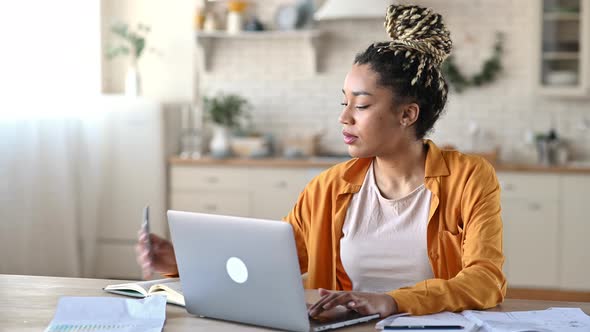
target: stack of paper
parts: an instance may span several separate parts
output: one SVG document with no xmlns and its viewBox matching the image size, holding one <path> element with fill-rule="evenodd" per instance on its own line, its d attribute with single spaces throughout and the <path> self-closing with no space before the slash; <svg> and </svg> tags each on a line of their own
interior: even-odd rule
<svg viewBox="0 0 590 332">
<path fill-rule="evenodd" d="M 154 295 L 141 300 L 110 297 L 61 297 L 54 317 L 45 332 L 64 331 L 95 331 L 105 332 L 109 331 L 118 332 L 122 331 L 131 332 L 161 332 L 165 321 L 166 307 L 166 296 Z"/>
<path fill-rule="evenodd" d="M 586 332 L 590 331 L 590 317 L 578 308 L 550 308 L 545 310 L 533 311 L 501 312 L 477 311 L 464 311 L 463 314 L 469 320 L 475 322 L 483 327 L 483 331 L 490 332 L 516 332 L 527 331 L 550 332 L 554 331 L 561 332 Z"/>
<path fill-rule="evenodd" d="M 429 331 L 428 327 L 432 327 L 432 331 L 452 331 L 459 327 L 465 332 L 528 332 L 532 331 L 539 332 L 590 332 L 590 317 L 578 308 L 550 308 L 545 310 L 533 311 L 501 312 L 468 310 L 461 313 L 444 312 L 431 315 L 418 316 L 396 315 L 387 318 L 377 323 L 376 328 L 381 329 L 400 329 Z"/>
</svg>

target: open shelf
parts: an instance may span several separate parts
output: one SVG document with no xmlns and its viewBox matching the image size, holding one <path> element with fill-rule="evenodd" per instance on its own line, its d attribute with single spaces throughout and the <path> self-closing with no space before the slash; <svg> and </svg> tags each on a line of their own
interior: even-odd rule
<svg viewBox="0 0 590 332">
<path fill-rule="evenodd" d="M 579 52 L 543 52 L 543 60 L 577 60 L 581 57 Z"/>
<path fill-rule="evenodd" d="M 556 21 L 560 20 L 569 21 L 573 21 L 580 20 L 580 14 L 578 13 L 567 13 L 555 12 L 553 13 L 544 13 L 543 15 L 543 19 L 549 21 Z"/>
<path fill-rule="evenodd" d="M 300 30 L 280 31 L 275 30 L 259 31 L 245 31 L 234 34 L 231 34 L 224 31 L 205 32 L 201 31 L 196 32 L 195 36 L 197 45 L 201 53 L 201 67 L 206 73 L 211 70 L 210 62 L 211 51 L 215 46 L 215 42 L 219 40 L 238 39 L 274 40 L 279 39 L 300 39 L 307 47 L 308 53 L 311 60 L 311 72 L 316 74 L 318 70 L 317 49 L 319 45 L 319 40 L 322 34 L 320 30 L 312 29 L 304 29 Z"/>
<path fill-rule="evenodd" d="M 305 30 L 297 30 L 281 31 L 277 30 L 257 31 L 245 31 L 235 34 L 231 34 L 224 31 L 205 32 L 201 31 L 196 32 L 196 36 L 197 40 L 211 38 L 218 39 L 216 38 L 239 39 L 247 39 L 251 38 L 256 39 L 283 38 L 306 38 L 319 37 L 321 33 L 320 30 L 310 29 Z"/>
</svg>

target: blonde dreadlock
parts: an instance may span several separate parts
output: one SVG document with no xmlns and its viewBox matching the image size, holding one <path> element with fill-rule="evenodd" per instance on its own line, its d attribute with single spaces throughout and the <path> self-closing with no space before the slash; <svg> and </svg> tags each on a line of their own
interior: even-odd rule
<svg viewBox="0 0 590 332">
<path fill-rule="evenodd" d="M 380 83 L 384 86 L 391 86 L 395 95 L 412 99 L 419 104 L 421 111 L 416 126 L 416 134 L 420 139 L 432 128 L 442 112 L 446 103 L 448 91 L 448 86 L 441 71 L 441 65 L 450 54 L 452 47 L 452 43 L 449 32 L 444 23 L 442 17 L 431 9 L 413 5 L 392 5 L 388 7 L 384 25 L 391 40 L 387 42 L 381 42 L 373 44 L 364 52 L 357 55 L 355 59 L 355 64 L 370 64 L 373 70 L 380 74 Z"/>
<path fill-rule="evenodd" d="M 387 11 L 386 20 L 384 24 L 387 32 L 392 39 L 388 46 L 391 51 L 405 51 L 405 57 L 413 61 L 418 61 L 419 65 L 415 76 L 411 83 L 413 86 L 419 80 L 425 69 L 429 73 L 426 84 L 428 85 L 432 83 L 434 73 L 439 81 L 441 79 L 440 66 L 445 59 L 449 56 L 452 48 L 452 44 L 449 31 L 444 24 L 441 16 L 433 12 L 432 9 L 409 5 L 391 5 Z"/>
</svg>

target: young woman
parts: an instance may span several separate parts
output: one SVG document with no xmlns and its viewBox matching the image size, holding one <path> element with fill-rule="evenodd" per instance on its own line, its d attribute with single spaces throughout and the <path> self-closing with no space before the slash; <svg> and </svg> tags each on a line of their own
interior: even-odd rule
<svg viewBox="0 0 590 332">
<path fill-rule="evenodd" d="M 446 102 L 448 88 L 439 66 L 449 54 L 452 46 L 449 33 L 440 16 L 431 10 L 416 6 L 393 5 L 388 8 L 385 26 L 392 40 L 371 45 L 357 56 L 344 82 L 342 110 L 339 120 L 343 128 L 343 139 L 353 159 L 328 169 L 307 185 L 286 220 L 293 226 L 302 273 L 307 273 L 306 288 L 320 289 L 321 299 L 309 309 L 312 317 L 341 304 L 363 314 L 379 313 L 383 317 L 399 312 L 418 314 L 490 308 L 503 301 L 506 290 L 506 280 L 502 270 L 502 223 L 500 215 L 500 189 L 493 167 L 481 158 L 439 149 L 432 141 L 422 139 L 432 128 L 442 112 Z M 144 247 L 147 234 L 140 234 L 138 261 L 145 270 L 152 268 L 164 274 L 177 273 L 172 244 L 151 234 L 154 245 L 151 261 Z"/>
</svg>

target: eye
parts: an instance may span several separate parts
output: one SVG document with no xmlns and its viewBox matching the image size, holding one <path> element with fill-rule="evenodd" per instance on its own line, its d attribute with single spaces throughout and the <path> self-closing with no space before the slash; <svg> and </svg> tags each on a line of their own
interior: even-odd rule
<svg viewBox="0 0 590 332">
<path fill-rule="evenodd" d="M 360 110 L 368 108 L 370 105 L 359 105 L 355 106 L 357 109 L 362 109 Z"/>
</svg>

